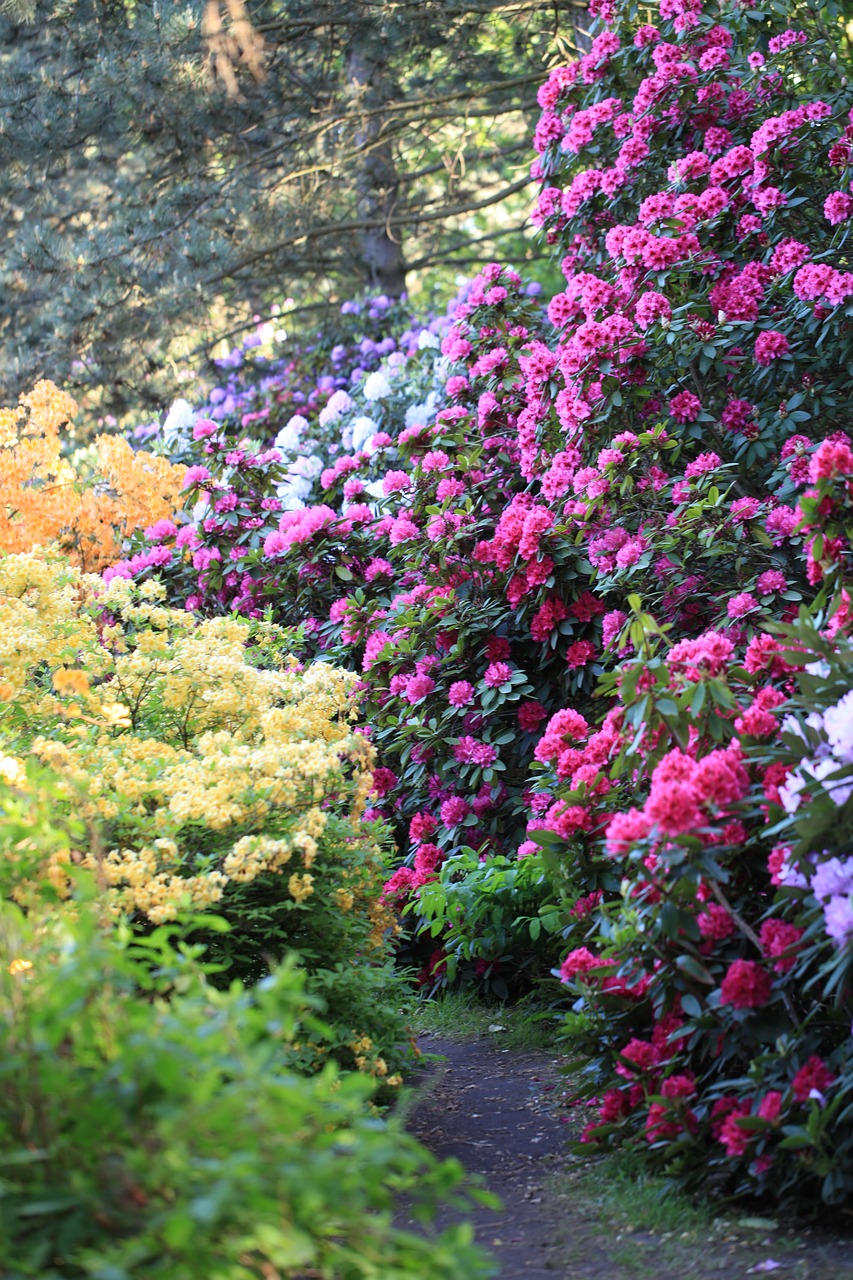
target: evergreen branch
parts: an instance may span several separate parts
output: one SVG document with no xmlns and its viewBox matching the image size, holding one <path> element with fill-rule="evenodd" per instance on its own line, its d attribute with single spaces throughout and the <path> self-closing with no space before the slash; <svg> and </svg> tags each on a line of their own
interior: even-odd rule
<svg viewBox="0 0 853 1280">
<path fill-rule="evenodd" d="M 477 202 L 464 203 L 448 208 L 442 208 L 431 213 L 393 215 L 382 219 L 366 219 L 345 221 L 315 229 L 297 236 L 287 237 L 249 256 L 232 271 L 209 277 L 202 283 L 207 286 L 214 285 L 234 275 L 238 272 L 287 248 L 294 247 L 310 239 L 361 231 L 369 228 L 400 227 L 435 221 L 460 214 L 467 214 L 495 204 L 530 185 L 532 178 L 524 177 L 494 195 Z"/>
</svg>

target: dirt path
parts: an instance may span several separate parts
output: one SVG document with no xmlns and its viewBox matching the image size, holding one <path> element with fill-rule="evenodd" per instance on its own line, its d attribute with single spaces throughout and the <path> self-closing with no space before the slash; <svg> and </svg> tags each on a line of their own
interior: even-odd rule
<svg viewBox="0 0 853 1280">
<path fill-rule="evenodd" d="M 499 1049 L 484 1040 L 460 1044 L 424 1037 L 419 1042 L 426 1053 L 443 1055 L 447 1062 L 431 1068 L 426 1094 L 412 1117 L 410 1128 L 436 1156 L 457 1158 L 470 1172 L 480 1175 L 488 1188 L 499 1196 L 504 1206 L 500 1212 L 482 1208 L 473 1214 L 477 1240 L 500 1259 L 502 1279 L 553 1280 L 565 1253 L 566 1236 L 562 1207 L 547 1193 L 546 1184 L 559 1168 L 565 1144 L 565 1129 L 543 1103 L 546 1089 L 557 1086 L 553 1063 L 543 1054 Z M 454 1219 L 447 1213 L 442 1225 Z"/>
<path fill-rule="evenodd" d="M 761 1225 L 761 1218 L 743 1218 L 744 1229 L 724 1224 L 710 1239 L 640 1231 L 613 1220 L 583 1189 L 583 1165 L 572 1164 L 565 1155 L 565 1141 L 573 1127 L 555 1104 L 563 1086 L 548 1053 L 503 1049 L 486 1039 L 459 1044 L 422 1036 L 421 1047 L 429 1054 L 441 1054 L 445 1060 L 430 1067 L 409 1127 L 436 1156 L 457 1158 L 501 1198 L 502 1210 L 478 1208 L 472 1218 L 478 1242 L 496 1258 L 500 1280 L 740 1280 L 751 1275 L 771 1274 L 781 1280 L 853 1280 L 853 1239 L 836 1240 L 815 1235 L 788 1236 Z M 442 1227 L 459 1218 L 447 1211 L 439 1222 Z"/>
</svg>

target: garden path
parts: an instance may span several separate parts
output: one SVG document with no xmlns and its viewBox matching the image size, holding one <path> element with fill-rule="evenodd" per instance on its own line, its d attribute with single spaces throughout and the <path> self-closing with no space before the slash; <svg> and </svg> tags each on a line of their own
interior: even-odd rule
<svg viewBox="0 0 853 1280">
<path fill-rule="evenodd" d="M 419 1042 L 424 1053 L 443 1057 L 429 1067 L 408 1127 L 436 1156 L 457 1158 L 502 1200 L 502 1209 L 476 1208 L 471 1216 L 478 1242 L 497 1259 L 499 1280 L 734 1280 L 769 1273 L 781 1280 L 853 1280 L 853 1241 L 809 1234 L 784 1235 L 756 1217 L 714 1227 L 711 1237 L 647 1230 L 598 1203 L 585 1185 L 586 1165 L 565 1155 L 565 1142 L 582 1125 L 582 1118 L 561 1106 L 565 1084 L 548 1052 L 501 1048 L 495 1037 L 458 1043 L 423 1035 Z M 459 1220 L 460 1214 L 446 1209 L 439 1222 L 440 1227 Z"/>
</svg>

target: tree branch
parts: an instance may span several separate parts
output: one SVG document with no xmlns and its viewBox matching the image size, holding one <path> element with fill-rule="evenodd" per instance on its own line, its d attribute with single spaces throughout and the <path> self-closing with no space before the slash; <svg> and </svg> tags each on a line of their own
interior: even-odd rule
<svg viewBox="0 0 853 1280">
<path fill-rule="evenodd" d="M 312 231 L 288 237 L 250 255 L 231 271 L 209 277 L 202 283 L 206 286 L 211 286 L 235 276 L 237 272 L 277 253 L 284 249 L 323 237 L 361 231 L 367 228 L 387 225 L 405 227 L 438 220 L 461 214 L 467 214 L 495 204 L 530 185 L 533 179 L 527 176 L 488 198 L 475 202 L 469 202 L 439 209 L 429 213 L 394 215 L 385 220 L 351 220 L 317 228 Z"/>
</svg>

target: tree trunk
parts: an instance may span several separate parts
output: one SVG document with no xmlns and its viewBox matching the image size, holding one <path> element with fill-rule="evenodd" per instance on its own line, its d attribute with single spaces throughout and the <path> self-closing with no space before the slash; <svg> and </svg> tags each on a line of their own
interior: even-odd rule
<svg viewBox="0 0 853 1280">
<path fill-rule="evenodd" d="M 393 85 L 386 66 L 379 58 L 360 43 L 354 43 L 350 50 L 347 67 L 350 90 L 364 113 L 355 135 L 356 146 L 366 149 L 358 162 L 356 185 L 358 217 L 368 222 L 386 224 L 367 227 L 359 233 L 360 254 L 364 275 L 370 286 L 391 297 L 398 297 L 405 289 L 406 266 L 399 232 L 388 226 L 386 220 L 398 210 L 401 181 L 395 165 L 392 142 L 381 140 L 385 120 L 380 108 L 393 97 Z"/>
</svg>

